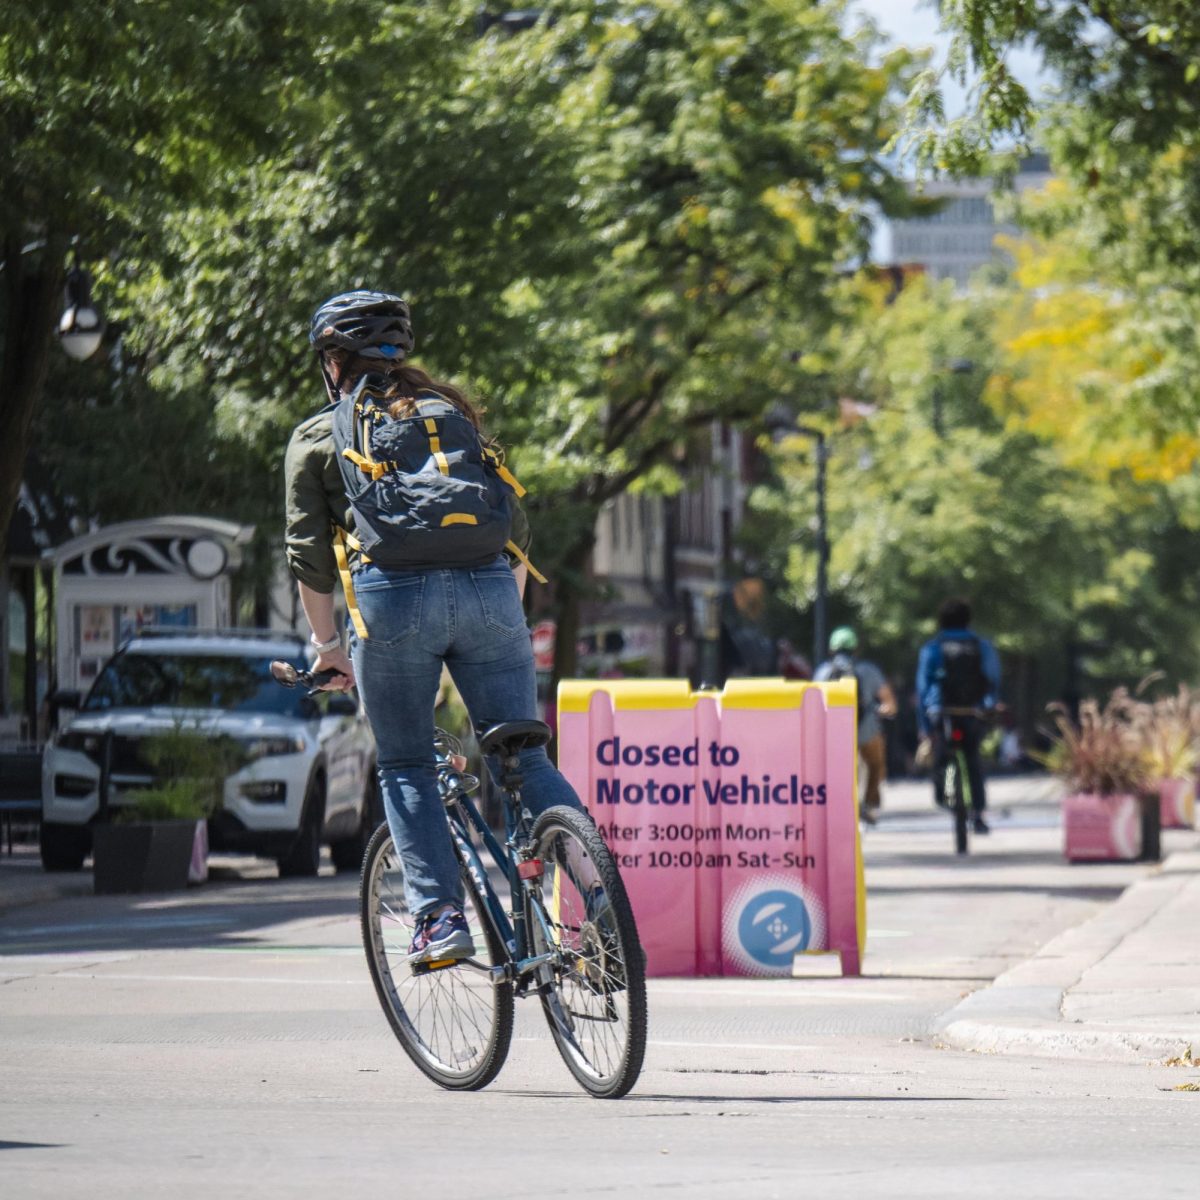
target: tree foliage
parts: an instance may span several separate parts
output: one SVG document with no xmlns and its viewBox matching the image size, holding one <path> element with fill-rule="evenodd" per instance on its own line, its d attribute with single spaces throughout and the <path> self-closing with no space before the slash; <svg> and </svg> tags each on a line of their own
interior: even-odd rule
<svg viewBox="0 0 1200 1200">
<path fill-rule="evenodd" d="M 67 255 L 71 246 L 88 265 L 97 260 L 162 254 L 163 224 L 182 205 L 211 197 L 223 169 L 283 146 L 317 116 L 313 103 L 338 57 L 342 38 L 361 17 L 366 0 L 271 0 L 251 6 L 235 0 L 80 0 L 76 3 L 11 0 L 0 33 L 0 154 L 6 165 L 0 184 L 0 238 L 4 283 L 0 307 L 0 541 L 4 536 L 21 479 L 30 426 L 44 387 Z"/>
<path fill-rule="evenodd" d="M 1010 657 L 1037 661 L 1050 695 L 1068 645 L 1088 645 L 1097 679 L 1132 682 L 1160 666 L 1185 679 L 1200 661 L 1192 620 L 1200 589 L 1186 549 L 1196 524 L 1198 490 L 1191 471 L 1179 472 L 1173 445 L 1157 444 L 1141 421 L 1120 422 L 1124 396 L 1144 365 L 1131 314 L 1106 314 L 1105 304 L 1118 302 L 1095 289 L 1045 290 L 1044 277 L 1063 279 L 1068 252 L 1035 245 L 1024 248 L 1016 281 L 957 297 L 945 286 L 916 281 L 890 305 L 876 289 L 860 290 L 824 355 L 829 391 L 877 405 L 875 415 L 842 428 L 830 418 L 829 516 L 832 546 L 831 585 L 835 607 L 862 628 L 870 645 L 903 674 L 912 672 L 918 642 L 931 632 L 937 604 L 949 594 L 972 597 L 980 624 Z M 796 533 L 812 527 L 812 463 L 801 441 L 789 439 L 774 451 L 779 481 L 754 495 L 753 551 L 781 578 L 795 607 L 810 606 L 816 584 L 814 539 Z M 1110 346 L 1111 320 L 1129 320 L 1129 338 Z"/>
<path fill-rule="evenodd" d="M 533 494 L 541 564 L 556 576 L 565 611 L 578 599 L 597 514 L 605 502 L 630 487 L 675 488 L 680 463 L 713 420 L 753 419 L 784 382 L 788 351 L 819 336 L 829 317 L 827 297 L 840 271 L 865 253 L 871 212 L 908 203 L 880 154 L 894 130 L 912 56 L 902 50 L 869 64 L 870 34 L 847 35 L 842 3 L 814 5 L 805 0 L 550 4 L 538 26 L 511 37 L 497 28 L 480 36 L 474 3 L 362 2 L 374 15 L 337 47 L 337 65 L 304 109 L 309 122 L 273 154 L 215 164 L 208 192 L 172 203 L 158 221 L 159 240 L 116 241 L 101 281 L 126 329 L 124 356 L 140 380 L 101 399 L 116 419 L 157 394 L 187 442 L 203 450 L 174 480 L 241 470 L 246 451 L 260 464 L 245 492 L 218 486 L 198 493 L 247 507 L 265 528 L 279 519 L 278 468 L 289 425 L 324 401 L 304 340 L 308 313 L 327 293 L 355 286 L 392 287 L 413 300 L 420 360 L 436 372 L 466 379 L 490 407 L 489 424 L 513 449 L 514 464 Z M 215 417 L 205 430 L 186 424 L 207 398 Z M 576 640 L 568 616 L 560 641 L 567 670 Z"/>
<path fill-rule="evenodd" d="M 990 384 L 990 400 L 1014 428 L 1027 429 L 1053 444 L 1064 465 L 1098 479 L 1170 484 L 1192 474 L 1200 458 L 1200 409 L 1193 388 L 1200 357 L 1200 294 L 1173 285 L 1159 272 L 1131 269 L 1124 245 L 1105 246 L 1096 215 L 1065 182 L 1053 182 L 1044 195 L 1024 203 L 1025 216 L 1038 232 L 1009 244 L 1016 261 L 1009 293 L 1013 301 L 998 311 L 995 332 L 1004 363 Z M 1130 225 L 1144 225 L 1140 209 L 1129 205 Z"/>
<path fill-rule="evenodd" d="M 1194 144 L 1200 111 L 1200 12 L 1186 0 L 944 0 L 939 6 L 944 28 L 953 36 L 945 71 L 970 89 L 971 105 L 962 117 L 946 122 L 936 71 L 927 71 L 917 80 L 910 98 L 917 150 L 927 162 L 965 173 L 977 173 L 997 143 L 1014 137 L 1028 142 L 1040 119 L 1035 100 L 1010 71 L 1006 59 L 1012 49 L 1029 46 L 1040 53 L 1051 76 L 1059 86 L 1063 106 L 1056 114 L 1065 131 L 1064 147 L 1090 160 L 1097 171 L 1103 166 L 1136 179 L 1136 168 L 1127 156 L 1155 155 L 1178 143 Z"/>
</svg>

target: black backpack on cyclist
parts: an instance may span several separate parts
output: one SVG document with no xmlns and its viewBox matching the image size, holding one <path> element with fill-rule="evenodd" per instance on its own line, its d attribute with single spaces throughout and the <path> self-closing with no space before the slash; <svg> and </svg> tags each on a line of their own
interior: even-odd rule
<svg viewBox="0 0 1200 1200">
<path fill-rule="evenodd" d="M 413 416 L 392 418 L 382 393 L 388 381 L 366 374 L 352 394 L 341 399 L 334 412 L 333 433 L 336 455 L 355 522 L 355 547 L 370 561 L 384 568 L 399 569 L 431 565 L 466 566 L 484 563 L 510 546 L 512 518 L 509 498 L 525 492 L 504 465 L 499 453 L 486 444 L 473 423 L 451 403 L 432 391 L 417 398 Z"/>
<path fill-rule="evenodd" d="M 967 636 L 963 637 L 944 637 L 940 639 L 941 661 L 939 680 L 941 687 L 941 702 L 944 708 L 978 708 L 989 693 L 990 685 L 983 667 L 981 646 L 978 638 Z"/>
<path fill-rule="evenodd" d="M 864 689 L 858 675 L 854 659 L 848 655 L 839 652 L 830 661 L 829 671 L 827 677 L 830 682 L 843 679 L 854 679 L 856 683 L 857 711 L 857 721 L 861 725 L 867 706 L 867 698 L 864 693 Z"/>
</svg>

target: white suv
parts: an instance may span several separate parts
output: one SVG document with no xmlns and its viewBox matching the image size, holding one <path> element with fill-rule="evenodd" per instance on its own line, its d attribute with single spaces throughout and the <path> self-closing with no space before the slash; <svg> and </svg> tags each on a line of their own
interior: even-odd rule
<svg viewBox="0 0 1200 1200">
<path fill-rule="evenodd" d="M 60 692 L 56 702 L 79 710 L 48 745 L 43 753 L 41 855 L 46 870 L 79 870 L 91 848 L 91 827 L 131 800 L 131 792 L 152 782 L 151 772 L 141 753 L 143 740 L 182 725 L 215 736 L 232 736 L 243 745 L 249 762 L 225 781 L 223 808 L 209 821 L 210 845 L 215 849 L 245 850 L 277 860 L 281 876 L 315 876 L 322 843 L 329 843 L 338 870 L 358 870 L 366 842 L 382 817 L 375 770 L 375 748 L 368 724 L 351 695 L 328 693 L 310 699 L 303 689 L 286 690 L 270 677 L 269 662 L 279 658 L 304 669 L 306 648 L 302 638 L 266 631 L 145 630 L 132 638 L 108 661 L 84 700 Z"/>
</svg>

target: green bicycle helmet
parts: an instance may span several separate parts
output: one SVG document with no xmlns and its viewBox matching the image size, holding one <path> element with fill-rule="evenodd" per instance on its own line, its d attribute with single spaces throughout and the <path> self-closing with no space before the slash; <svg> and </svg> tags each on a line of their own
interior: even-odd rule
<svg viewBox="0 0 1200 1200">
<path fill-rule="evenodd" d="M 851 627 L 843 626 L 836 629 L 831 633 L 829 641 L 829 649 L 831 653 L 853 653 L 857 650 L 858 642 L 857 635 Z"/>
</svg>

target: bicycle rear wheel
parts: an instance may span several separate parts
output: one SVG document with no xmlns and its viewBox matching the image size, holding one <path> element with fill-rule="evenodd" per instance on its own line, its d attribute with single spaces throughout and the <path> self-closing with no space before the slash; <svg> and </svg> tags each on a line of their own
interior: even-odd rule
<svg viewBox="0 0 1200 1200">
<path fill-rule="evenodd" d="M 532 831 L 533 854 L 544 864 L 544 873 L 529 905 L 541 908 L 554 944 L 544 948 L 558 951 L 552 984 L 543 985 L 542 1004 L 553 1038 L 568 1068 L 586 1091 L 599 1098 L 617 1098 L 626 1094 L 636 1081 L 643 1063 L 646 1035 L 645 961 L 628 898 L 613 858 L 591 819 L 578 810 L 557 806 L 541 814 Z M 530 911 L 529 927 L 539 950 L 542 937 L 538 913 Z"/>
<path fill-rule="evenodd" d="M 947 767 L 947 772 L 953 774 L 953 810 L 956 854 L 966 855 L 969 849 L 968 832 L 968 798 L 965 781 L 965 765 L 961 753 L 956 752 L 951 762 Z"/>
<path fill-rule="evenodd" d="M 476 1090 L 492 1082 L 506 1059 L 513 1029 L 513 996 L 510 982 L 492 980 L 486 969 L 506 961 L 504 953 L 483 910 L 483 903 L 469 874 L 464 869 L 465 913 L 475 939 L 475 958 L 433 970 L 408 964 L 408 949 L 415 931 L 404 898 L 402 866 L 386 823 L 374 833 L 365 854 L 360 894 L 362 931 L 369 968 L 379 1001 L 400 1044 L 423 1073 L 439 1085 L 450 1090 Z"/>
</svg>

